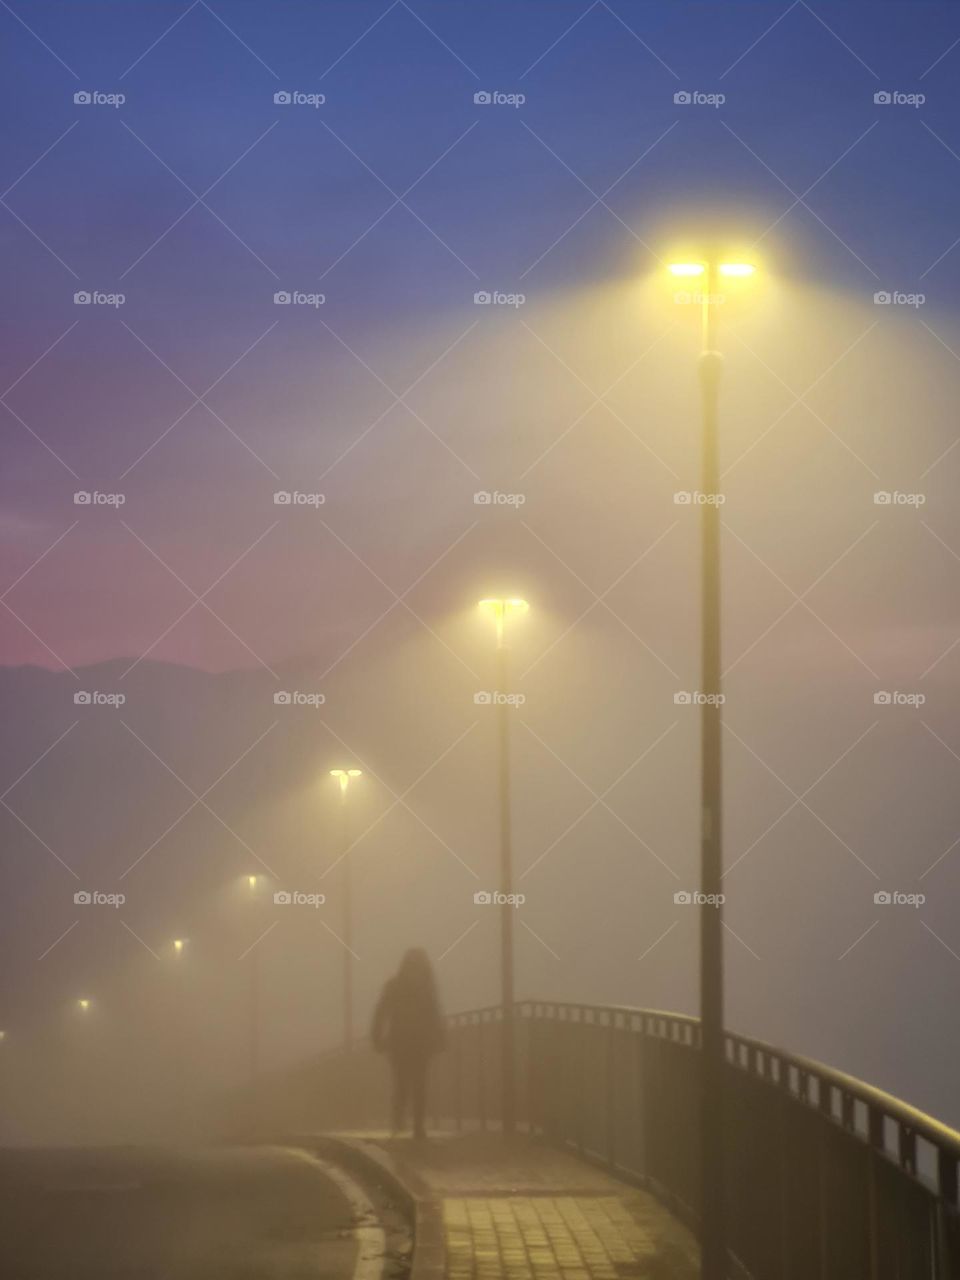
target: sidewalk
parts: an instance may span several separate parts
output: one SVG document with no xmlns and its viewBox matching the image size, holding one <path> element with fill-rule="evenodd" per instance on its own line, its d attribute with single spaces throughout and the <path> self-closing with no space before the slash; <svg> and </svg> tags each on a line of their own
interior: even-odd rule
<svg viewBox="0 0 960 1280">
<path fill-rule="evenodd" d="M 387 1176 L 404 1188 L 416 1209 L 416 1239 L 412 1280 L 616 1280 L 624 1276 L 649 1280 L 694 1280 L 698 1273 L 697 1249 L 692 1236 L 656 1199 L 563 1152 L 520 1136 L 507 1141 L 494 1132 L 464 1135 L 436 1134 L 421 1142 L 370 1134 L 337 1134 L 359 1156 L 376 1162 Z"/>
</svg>

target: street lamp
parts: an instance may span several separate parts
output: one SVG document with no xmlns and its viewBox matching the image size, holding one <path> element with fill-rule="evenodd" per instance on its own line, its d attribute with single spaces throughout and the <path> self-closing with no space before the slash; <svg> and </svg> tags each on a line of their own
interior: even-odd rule
<svg viewBox="0 0 960 1280">
<path fill-rule="evenodd" d="M 328 771 L 339 783 L 341 834 L 341 850 L 343 890 L 343 909 L 342 926 L 344 947 L 343 972 L 343 1047 L 346 1052 L 351 1051 L 353 1038 L 353 967 L 352 937 L 353 925 L 352 898 L 352 879 L 348 854 L 349 848 L 349 827 L 347 801 L 348 789 L 351 780 L 362 777 L 362 770 L 356 768 L 338 769 Z"/>
<path fill-rule="evenodd" d="M 178 938 L 173 940 L 172 944 L 175 955 L 179 956 L 183 954 L 185 946 L 185 939 Z"/>
<path fill-rule="evenodd" d="M 259 1071 L 260 1042 L 260 971 L 258 939 L 248 950 L 250 961 L 248 1000 L 248 1041 L 249 1067 L 251 1087 L 251 1112 L 255 1120 L 257 1115 L 256 1096 L 256 1083 Z M 256 895 L 264 876 L 256 874 L 249 874 L 243 878 L 251 896 Z M 182 939 L 180 948 L 174 943 L 175 950 L 182 950 Z"/>
<path fill-rule="evenodd" d="M 91 1007 L 91 1001 L 87 998 L 80 998 L 76 1001 L 78 1010 L 82 1013 L 88 1013 Z"/>
<path fill-rule="evenodd" d="M 492 619 L 495 625 L 497 652 L 497 730 L 499 749 L 499 815 L 500 837 L 501 998 L 502 1016 L 501 1051 L 501 1130 L 506 1134 L 514 1132 L 516 1117 L 516 1056 L 515 1051 L 513 910 L 508 904 L 508 895 L 512 894 L 513 870 L 512 861 L 509 756 L 509 652 L 506 640 L 506 624 L 509 617 L 526 613 L 530 607 L 525 600 L 516 597 L 484 599 L 479 602 L 480 609 Z"/>
<path fill-rule="evenodd" d="M 674 276 L 702 278 L 702 331 L 699 364 L 701 391 L 702 437 L 701 730 L 701 854 L 700 891 L 722 903 L 722 786 L 720 622 L 720 545 L 718 427 L 719 388 L 723 359 L 715 343 L 716 277 L 749 277 L 755 266 L 745 262 L 727 262 L 712 260 L 674 263 L 669 268 Z M 725 1061 L 722 907 L 700 907 L 701 1135 L 701 1280 L 724 1280 L 727 1270 L 724 1211 L 724 1127 L 723 1112 Z"/>
</svg>

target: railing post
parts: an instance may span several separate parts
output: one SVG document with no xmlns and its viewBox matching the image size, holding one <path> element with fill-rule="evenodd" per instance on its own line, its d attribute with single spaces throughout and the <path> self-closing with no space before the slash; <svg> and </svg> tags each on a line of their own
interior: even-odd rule
<svg viewBox="0 0 960 1280">
<path fill-rule="evenodd" d="M 936 1225 L 936 1280 L 953 1280 L 957 1273 L 956 1269 L 960 1261 L 957 1248 L 958 1181 L 958 1156 L 952 1152 L 939 1148 L 937 1175 L 939 1197 L 936 1209 L 937 1218 Z"/>
<path fill-rule="evenodd" d="M 645 1020 L 642 1016 L 633 1033 L 634 1048 L 633 1052 L 634 1074 L 634 1101 L 635 1109 L 634 1128 L 636 1172 L 645 1184 L 648 1176 L 647 1143 L 647 1130 L 644 1106 L 646 1074 L 646 1045 Z"/>
<path fill-rule="evenodd" d="M 461 1026 L 457 1025 L 455 1029 L 454 1042 L 454 1102 L 456 1131 L 461 1132 L 463 1127 L 463 1111 L 462 1078 L 463 1061 L 462 1046 L 463 1033 Z"/>
<path fill-rule="evenodd" d="M 606 1039 L 606 1091 L 607 1095 L 606 1118 L 607 1161 L 612 1170 L 616 1164 L 616 1075 L 615 1058 L 616 1036 L 616 1015 L 611 1011 L 608 1016 L 609 1020 Z"/>
<path fill-rule="evenodd" d="M 586 1029 L 587 1025 L 581 1008 L 577 1024 L 578 1045 L 577 1062 L 577 1095 L 575 1108 L 576 1138 L 578 1152 L 582 1155 L 584 1151 L 584 1120 L 586 1100 Z"/>
<path fill-rule="evenodd" d="M 828 1209 L 826 1181 L 826 1148 L 828 1137 L 827 1127 L 821 1123 L 817 1139 L 818 1251 L 819 1273 L 821 1280 L 827 1280 L 829 1273 L 828 1243 L 829 1239 L 827 1215 Z M 847 1110 L 847 1096 L 845 1092 L 842 1096 L 842 1105 L 845 1118 Z M 789 1083 L 790 1068 L 786 1067 L 786 1078 Z"/>
<path fill-rule="evenodd" d="M 477 1025 L 477 1060 L 478 1082 L 478 1117 L 481 1130 L 486 1130 L 485 1060 L 483 1050 L 484 1044 L 482 1015 L 478 1015 Z"/>
<path fill-rule="evenodd" d="M 540 1006 L 531 1006 L 529 1015 L 525 1021 L 526 1069 L 526 1111 L 528 1132 L 531 1137 L 535 1136 L 537 1129 L 537 1114 L 542 1105 L 542 1099 L 538 1098 L 537 1082 L 540 1076 L 537 1060 L 537 1049 L 540 1039 L 539 1031 L 540 1025 L 538 1015 Z"/>
<path fill-rule="evenodd" d="M 877 1163 L 884 1149 L 884 1114 L 876 1107 L 868 1106 L 868 1144 L 866 1154 L 868 1169 L 868 1216 L 869 1280 L 877 1280 L 879 1273 L 879 1225 L 877 1177 L 878 1173 Z"/>
</svg>

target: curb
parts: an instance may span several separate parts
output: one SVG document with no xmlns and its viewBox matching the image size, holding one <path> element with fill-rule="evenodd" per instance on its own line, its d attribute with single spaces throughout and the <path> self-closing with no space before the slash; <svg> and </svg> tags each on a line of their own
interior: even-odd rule
<svg viewBox="0 0 960 1280">
<path fill-rule="evenodd" d="M 385 1187 L 400 1202 L 413 1224 L 413 1251 L 409 1280 L 442 1280 L 446 1273 L 446 1253 L 441 1202 L 427 1194 L 425 1188 L 409 1175 L 403 1175 L 388 1154 L 370 1140 L 324 1135 L 313 1140 L 312 1145 Z"/>
</svg>

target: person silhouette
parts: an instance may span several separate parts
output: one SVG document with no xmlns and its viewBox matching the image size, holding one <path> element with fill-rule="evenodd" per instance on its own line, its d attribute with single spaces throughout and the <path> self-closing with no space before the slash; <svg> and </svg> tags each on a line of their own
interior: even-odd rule
<svg viewBox="0 0 960 1280">
<path fill-rule="evenodd" d="M 371 1034 L 374 1049 L 385 1054 L 390 1062 L 393 1086 L 392 1103 L 393 1131 L 395 1135 L 403 1130 L 408 1104 L 412 1102 L 413 1132 L 415 1138 L 423 1138 L 428 1065 L 432 1056 L 443 1049 L 445 1041 L 444 1025 L 437 996 L 433 970 L 426 952 L 420 948 L 412 948 L 405 953 L 397 972 L 384 986 L 375 1009 Z"/>
</svg>

